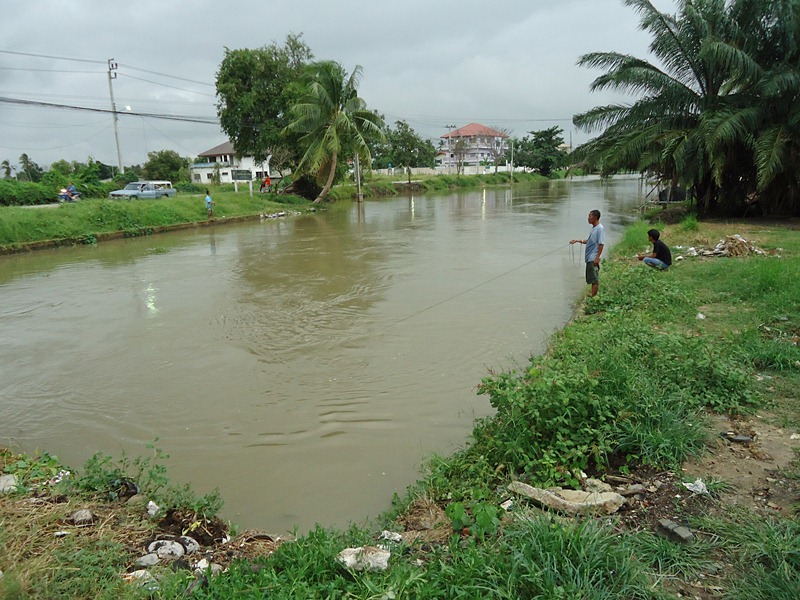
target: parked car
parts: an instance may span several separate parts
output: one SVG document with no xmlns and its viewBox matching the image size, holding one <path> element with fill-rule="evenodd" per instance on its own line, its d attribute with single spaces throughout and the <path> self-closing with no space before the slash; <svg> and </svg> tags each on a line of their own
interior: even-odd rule
<svg viewBox="0 0 800 600">
<path fill-rule="evenodd" d="M 112 198 L 142 199 L 174 197 L 177 192 L 169 181 L 138 181 L 129 183 L 123 189 L 111 192 L 108 197 Z"/>
</svg>

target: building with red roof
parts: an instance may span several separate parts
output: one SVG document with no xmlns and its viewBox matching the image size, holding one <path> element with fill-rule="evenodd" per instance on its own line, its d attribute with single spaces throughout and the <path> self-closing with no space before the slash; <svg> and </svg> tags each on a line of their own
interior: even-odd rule
<svg viewBox="0 0 800 600">
<path fill-rule="evenodd" d="M 507 150 L 509 134 L 478 123 L 471 123 L 462 127 L 449 132 L 441 137 L 444 141 L 436 159 L 437 164 L 451 168 L 455 168 L 457 172 L 462 172 L 465 166 L 492 165 L 500 162 Z"/>
</svg>

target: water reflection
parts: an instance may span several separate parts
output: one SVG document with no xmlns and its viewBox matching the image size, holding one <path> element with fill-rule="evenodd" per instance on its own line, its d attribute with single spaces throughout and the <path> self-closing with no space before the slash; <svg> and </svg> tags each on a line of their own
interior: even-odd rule
<svg viewBox="0 0 800 600">
<path fill-rule="evenodd" d="M 415 480 L 419 463 L 432 452 L 448 452 L 463 443 L 475 417 L 490 413 L 487 399 L 475 396 L 475 386 L 488 369 L 518 365 L 542 349 L 550 332 L 569 317 L 584 276 L 570 261 L 566 241 L 585 231 L 588 210 L 600 207 L 611 243 L 636 205 L 635 183 L 555 182 L 551 185 L 524 186 L 336 205 L 326 212 L 282 219 L 3 258 L 0 288 L 5 303 L 0 318 L 0 350 L 6 359 L 0 366 L 0 443 L 52 450 L 69 464 L 80 465 L 94 452 L 140 454 L 153 438 L 172 457 L 168 465 L 177 481 L 192 481 L 201 493 L 219 486 L 226 501 L 226 516 L 244 525 L 278 531 L 320 523 L 342 525 L 386 509 L 392 494 Z"/>
</svg>

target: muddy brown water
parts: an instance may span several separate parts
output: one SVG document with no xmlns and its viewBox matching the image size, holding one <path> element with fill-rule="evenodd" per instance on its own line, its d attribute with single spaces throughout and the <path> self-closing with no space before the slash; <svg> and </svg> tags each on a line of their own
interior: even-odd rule
<svg viewBox="0 0 800 600">
<path fill-rule="evenodd" d="M 545 348 L 549 334 L 567 321 L 584 286 L 581 250 L 571 252 L 566 241 L 588 234 L 587 212 L 599 207 L 611 245 L 634 215 L 640 195 L 637 181 L 572 180 L 540 185 L 338 204 L 323 212 L 294 217 L 0 257 L 0 444 L 22 451 L 48 450 L 67 464 L 79 467 L 95 452 L 132 456 L 147 454 L 150 441 L 171 456 L 166 462 L 171 478 L 203 493 L 219 488 L 226 504 L 222 515 L 244 526 L 276 532 L 365 521 L 389 508 L 391 497 L 418 478 L 420 465 L 433 453 L 448 453 L 466 444 L 474 419 L 492 413 L 487 397 L 476 395 L 476 386 L 489 369 L 514 368 Z"/>
</svg>

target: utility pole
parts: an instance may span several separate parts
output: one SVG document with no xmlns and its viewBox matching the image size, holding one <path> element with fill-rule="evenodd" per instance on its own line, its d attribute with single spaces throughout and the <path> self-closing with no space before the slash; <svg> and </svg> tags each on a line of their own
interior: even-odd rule
<svg viewBox="0 0 800 600">
<path fill-rule="evenodd" d="M 119 173 L 124 174 L 124 168 L 121 155 L 118 128 L 118 115 L 115 104 L 112 83 L 112 79 L 116 79 L 117 75 L 116 70 L 118 68 L 118 64 L 112 58 L 108 60 L 108 81 L 111 104 L 115 137 L 118 159 Z"/>
<path fill-rule="evenodd" d="M 452 130 L 456 128 L 456 125 L 449 125 L 449 124 L 444 127 L 448 129 L 448 132 L 447 143 L 448 141 L 447 150 L 448 148 L 447 157 L 448 175 L 451 174 L 451 139 L 449 136 Z"/>
<path fill-rule="evenodd" d="M 514 184 L 514 176 L 513 178 L 514 170 L 514 142 L 512 138 L 511 143 L 511 166 L 510 183 Z"/>
<path fill-rule="evenodd" d="M 363 195 L 361 183 L 361 175 L 359 154 L 357 151 L 354 156 L 354 171 L 357 187 L 357 200 L 359 203 L 363 201 Z"/>
</svg>

